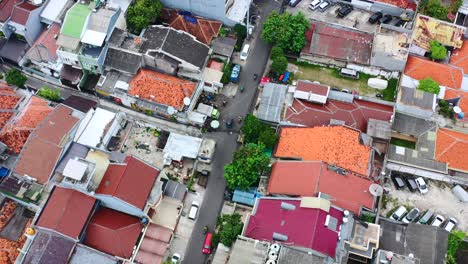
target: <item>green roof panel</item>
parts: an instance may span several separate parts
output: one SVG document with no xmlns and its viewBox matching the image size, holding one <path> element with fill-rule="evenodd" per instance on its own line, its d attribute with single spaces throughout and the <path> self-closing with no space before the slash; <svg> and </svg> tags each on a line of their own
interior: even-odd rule
<svg viewBox="0 0 468 264">
<path fill-rule="evenodd" d="M 92 11 L 91 6 L 81 4 L 77 3 L 71 8 L 68 11 L 61 29 L 61 34 L 76 38 L 80 38 L 86 22 L 87 18 Z"/>
</svg>

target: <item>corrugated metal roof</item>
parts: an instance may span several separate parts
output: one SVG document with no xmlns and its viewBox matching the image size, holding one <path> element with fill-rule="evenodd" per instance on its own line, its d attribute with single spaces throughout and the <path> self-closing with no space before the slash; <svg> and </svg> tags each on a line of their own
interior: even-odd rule
<svg viewBox="0 0 468 264">
<path fill-rule="evenodd" d="M 266 83 L 263 89 L 261 97 L 260 105 L 258 109 L 257 116 L 259 119 L 270 122 L 279 123 L 281 119 L 282 110 L 285 99 L 288 86 L 286 85 L 271 83 Z"/>
</svg>

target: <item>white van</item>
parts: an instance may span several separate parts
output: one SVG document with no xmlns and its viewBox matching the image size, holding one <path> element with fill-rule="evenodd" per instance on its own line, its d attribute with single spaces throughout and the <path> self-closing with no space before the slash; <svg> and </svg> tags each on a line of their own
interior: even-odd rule
<svg viewBox="0 0 468 264">
<path fill-rule="evenodd" d="M 199 203 L 195 201 L 193 201 L 188 215 L 188 218 L 192 220 L 196 220 L 194 219 L 198 216 L 197 215 L 199 208 Z"/>
<path fill-rule="evenodd" d="M 240 59 L 244 61 L 246 61 L 249 54 L 250 45 L 249 44 L 245 44 L 240 54 Z"/>
<path fill-rule="evenodd" d="M 310 3 L 309 8 L 309 9 L 314 10 L 316 10 L 322 2 L 321 0 L 314 0 Z"/>
</svg>

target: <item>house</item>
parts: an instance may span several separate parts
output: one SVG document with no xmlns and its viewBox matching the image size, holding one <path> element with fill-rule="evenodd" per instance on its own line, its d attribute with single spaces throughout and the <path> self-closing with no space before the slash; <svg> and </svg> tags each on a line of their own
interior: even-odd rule
<svg viewBox="0 0 468 264">
<path fill-rule="evenodd" d="M 162 14 L 162 18 L 168 25 L 168 26 L 177 30 L 181 30 L 186 32 L 196 37 L 197 40 L 209 46 L 214 38 L 217 37 L 223 23 L 218 21 L 206 19 L 201 17 L 193 16 L 188 15 L 173 9 L 163 9 Z"/>
<path fill-rule="evenodd" d="M 427 225 L 423 225 L 412 223 L 405 225 L 384 219 L 381 219 L 379 223 L 381 230 L 381 234 L 379 244 L 380 249 L 405 256 L 412 254 L 413 260 L 419 260 L 419 263 L 431 264 L 440 263 L 444 263 L 447 250 L 448 232 L 440 228 Z"/>
<path fill-rule="evenodd" d="M 135 75 L 138 71 L 143 65 L 143 55 L 140 51 L 144 42 L 141 37 L 136 36 L 116 27 L 112 33 L 108 41 L 109 48 L 106 57 L 104 64 L 106 71 L 117 71 L 120 73 Z"/>
<path fill-rule="evenodd" d="M 381 24 L 375 33 L 374 36 L 373 46 L 371 60 L 371 66 L 390 71 L 396 71 L 400 72 L 404 70 L 409 51 L 409 47 L 411 43 L 412 31 L 402 27 L 396 27 L 392 25 L 385 24 Z M 403 3 L 410 1 L 399 1 Z"/>
<path fill-rule="evenodd" d="M 318 104 L 324 105 L 327 101 L 330 90 L 329 86 L 307 81 L 302 80 L 298 80 L 293 93 L 295 98 Z"/>
<path fill-rule="evenodd" d="M 43 26 L 40 22 L 40 14 L 45 6 L 40 4 L 36 5 L 26 1 L 21 3 L 16 4 L 13 8 L 10 17 L 6 23 L 3 28 L 3 32 L 6 37 L 9 38 L 14 34 L 23 37 L 27 43 L 31 46 L 43 30 Z"/>
<path fill-rule="evenodd" d="M 50 80 L 57 80 L 61 71 L 63 66 L 62 62 L 58 59 L 57 51 L 58 47 L 56 43 L 56 39 L 60 31 L 60 25 L 56 23 L 53 23 L 46 28 L 37 39 L 25 55 L 21 63 L 23 68 L 27 71 L 32 72 L 36 74 L 44 76 L 51 77 Z"/>
<path fill-rule="evenodd" d="M 156 205 L 157 199 L 153 193 L 153 189 L 157 189 L 158 185 L 156 182 L 160 171 L 143 161 L 133 156 L 127 156 L 123 163 L 111 163 L 108 167 L 98 187 L 95 192 L 97 199 L 101 200 L 102 204 L 110 208 L 128 213 L 132 215 L 143 216 L 147 213 L 150 207 Z"/>
<path fill-rule="evenodd" d="M 234 51 L 235 45 L 237 40 L 235 38 L 223 37 L 217 37 L 212 43 L 211 47 L 213 51 L 213 56 L 218 57 L 225 60 L 230 61 L 231 58 Z"/>
<path fill-rule="evenodd" d="M 229 26 L 233 26 L 238 23 L 243 23 L 245 17 L 248 13 L 249 7 L 252 1 L 250 0 L 229 0 L 231 1 L 218 0 L 210 1 L 209 3 L 201 0 L 180 1 L 162 0 L 163 5 L 166 7 L 188 11 L 188 15 L 194 14 L 200 16 L 220 21 L 224 24 Z"/>
<path fill-rule="evenodd" d="M 437 104 L 437 95 L 420 90 L 415 87 L 411 87 L 405 86 L 405 83 L 408 78 L 404 78 L 401 83 L 400 91 L 397 96 L 396 111 L 407 114 L 416 116 L 421 118 L 430 119 L 432 118 L 436 110 Z"/>
<path fill-rule="evenodd" d="M 273 195 L 283 195 L 307 197 L 308 196 L 317 196 L 332 200 L 334 205 L 352 212 L 357 215 L 359 215 L 363 207 L 368 209 L 373 210 L 375 202 L 375 198 L 369 192 L 369 187 L 373 184 L 370 180 L 352 175 L 343 175 L 336 171 L 326 164 L 320 161 L 277 161 L 272 166 L 272 170 L 269 181 L 267 192 Z"/>
<path fill-rule="evenodd" d="M 369 177 L 371 172 L 371 164 L 373 157 L 373 151 L 368 144 L 363 144 L 363 134 L 356 130 L 343 126 L 323 126 L 321 127 L 283 127 L 280 132 L 279 137 L 279 141 L 274 152 L 274 156 L 278 158 L 289 159 L 294 159 L 308 161 L 314 161 L 319 160 L 342 169 L 342 173 L 350 173 Z"/>
<path fill-rule="evenodd" d="M 467 28 L 455 24 L 443 21 L 424 15 L 418 14 L 416 18 L 415 23 L 413 35 L 413 41 L 410 47 L 410 53 L 412 53 L 420 56 L 424 56 L 430 49 L 429 41 L 433 40 L 437 41 L 445 46 L 453 48 L 461 48 L 463 43 L 463 37 Z"/>
<path fill-rule="evenodd" d="M 344 215 L 342 211 L 332 206 L 328 200 L 317 198 L 304 198 L 300 199 L 290 198 L 283 198 L 264 197 L 257 199 L 252 214 L 248 215 L 247 219 L 242 232 L 242 236 L 262 241 L 282 243 L 287 245 L 310 250 L 316 254 L 325 258 L 335 259 L 339 250 L 338 241 L 340 227 L 342 232 L 347 228 L 347 224 L 343 222 Z M 304 225 L 304 219 L 307 219 L 307 225 Z"/>
<path fill-rule="evenodd" d="M 41 22 L 46 24 L 51 25 L 55 23 L 60 23 L 63 19 L 66 13 L 66 11 L 75 3 L 71 0 L 49 0 L 45 5 L 45 6 L 40 15 L 40 20 Z"/>
<path fill-rule="evenodd" d="M 79 96 L 75 95 L 71 95 L 61 103 L 65 105 L 79 111 L 83 113 L 88 113 L 91 109 L 95 109 L 97 105 L 97 102 L 93 100 Z"/>
<path fill-rule="evenodd" d="M 468 154 L 468 134 L 449 129 L 443 128 L 438 128 L 437 133 L 437 138 L 435 146 L 435 152 L 434 157 L 437 161 L 447 163 L 448 168 L 449 170 L 458 171 L 465 173 L 468 173 L 468 167 L 465 161 L 462 157 Z"/>
<path fill-rule="evenodd" d="M 58 105 L 37 128 L 31 135 L 22 150 L 15 168 L 14 172 L 17 176 L 36 181 L 40 184 L 47 183 L 59 159 L 74 135 L 79 118 L 74 110 L 63 105 Z"/>
<path fill-rule="evenodd" d="M 300 60 L 315 63 L 330 65 L 337 67 L 346 67 L 347 63 L 352 63 L 362 65 L 370 65 L 371 54 L 374 36 L 371 34 L 330 24 L 319 22 L 313 22 L 306 34 L 306 43 L 300 55 Z"/>
<path fill-rule="evenodd" d="M 379 242 L 381 233 L 381 229 L 378 224 L 370 223 L 359 221 L 354 221 L 354 225 L 352 228 L 352 234 L 349 240 L 345 242 L 347 246 L 347 253 L 345 259 L 350 261 L 341 263 L 347 263 L 353 261 L 361 262 L 366 261 L 370 261 L 374 259 L 375 255 L 374 255 L 379 248 Z"/>
<path fill-rule="evenodd" d="M 288 90 L 288 86 L 280 84 L 272 83 L 266 83 L 263 88 L 261 94 L 260 104 L 256 113 L 256 115 L 260 120 L 272 123 L 277 124 L 281 122 L 282 115 L 286 97 Z"/>
</svg>

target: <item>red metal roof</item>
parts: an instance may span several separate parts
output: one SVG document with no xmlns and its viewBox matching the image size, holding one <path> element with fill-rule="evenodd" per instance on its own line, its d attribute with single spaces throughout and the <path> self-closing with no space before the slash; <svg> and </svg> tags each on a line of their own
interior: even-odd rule
<svg viewBox="0 0 468 264">
<path fill-rule="evenodd" d="M 118 198 L 141 209 L 144 209 L 152 188 L 159 174 L 159 170 L 133 156 L 127 156 L 124 162 L 126 164 L 111 164 L 108 168 L 96 192 L 96 193 L 110 195 Z"/>
<path fill-rule="evenodd" d="M 325 96 L 327 96 L 330 88 L 329 87 L 329 86 L 324 85 L 306 81 L 301 81 L 300 79 L 297 83 L 296 90 L 305 92 L 309 92 L 315 94 Z"/>
<path fill-rule="evenodd" d="M 354 103 L 347 103 L 328 99 L 327 103 L 323 105 L 314 104 L 300 99 L 295 99 L 290 107 L 287 108 L 284 120 L 293 123 L 312 127 L 315 126 L 329 125 L 331 119 L 344 121 L 346 125 L 358 129 L 363 132 L 366 132 L 367 128 L 367 123 L 370 118 L 386 121 L 389 121 L 393 113 L 393 107 L 391 106 L 381 104 L 357 99 L 352 102 Z"/>
<path fill-rule="evenodd" d="M 53 23 L 48 29 L 44 30 L 35 42 L 31 48 L 28 52 L 28 55 L 34 56 L 42 59 L 46 61 L 52 60 L 54 61 L 58 58 L 56 52 L 58 48 L 56 41 L 56 37 L 60 30 L 60 25 L 57 23 Z"/>
<path fill-rule="evenodd" d="M 83 229 L 86 225 L 88 219 L 95 205 L 96 199 L 92 197 L 75 190 L 59 187 L 55 187 L 46 204 L 38 220 L 36 225 L 42 227 L 56 231 L 74 239 L 78 239 Z"/>
<path fill-rule="evenodd" d="M 1 22 L 5 22 L 11 15 L 15 4 L 22 2 L 24 1 L 22 0 L 4 0 L 0 2 L 0 20 Z"/>
<path fill-rule="evenodd" d="M 132 254 L 134 246 L 137 244 L 137 241 L 143 228 L 139 218 L 116 211 L 108 208 L 103 207 L 94 214 L 89 223 L 86 231 L 85 244 L 96 249 L 114 256 L 118 256 L 124 258 L 130 258 Z"/>
<path fill-rule="evenodd" d="M 264 197 L 258 199 L 257 210 L 250 217 L 245 232 L 246 236 L 254 239 L 272 241 L 274 232 L 285 235 L 289 238 L 283 243 L 309 248 L 315 250 L 334 258 L 335 256 L 338 238 L 338 234 L 337 230 L 332 230 L 325 226 L 325 220 L 328 214 L 337 220 L 337 228 L 342 224 L 343 212 L 335 208 L 331 207 L 329 213 L 317 208 L 306 208 L 300 207 L 300 199 L 280 199 Z M 281 208 L 282 202 L 288 203 L 294 205 L 296 209 L 287 211 Z"/>
<path fill-rule="evenodd" d="M 272 194 L 279 194 L 297 196 L 316 196 L 320 192 L 332 197 L 334 205 L 353 212 L 359 215 L 362 206 L 373 210 L 374 204 L 374 198 L 368 191 L 369 187 L 372 183 L 371 181 L 351 174 L 345 175 L 341 175 L 327 169 L 327 164 L 317 161 L 276 161 L 273 165 L 268 187 L 268 192 Z"/>
<path fill-rule="evenodd" d="M 11 21 L 12 21 L 21 25 L 26 26 L 31 11 L 32 11 L 39 7 L 26 2 L 22 2 L 24 3 L 19 4 L 14 7 L 12 12 L 11 15 Z"/>
</svg>

